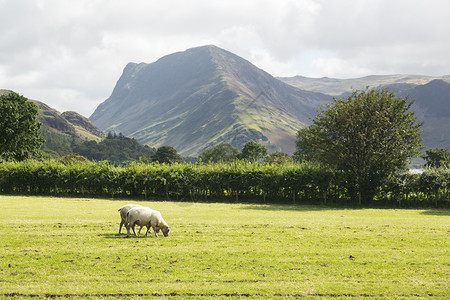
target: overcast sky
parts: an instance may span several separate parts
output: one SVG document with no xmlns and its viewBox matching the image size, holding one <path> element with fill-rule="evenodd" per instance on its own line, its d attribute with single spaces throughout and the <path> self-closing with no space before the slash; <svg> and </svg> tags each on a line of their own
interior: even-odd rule
<svg viewBox="0 0 450 300">
<path fill-rule="evenodd" d="M 13 90 L 29 98 L 39 100 L 61 111 L 75 110 L 88 118 L 100 103 L 109 97 L 126 64 L 130 62 L 152 62 L 167 54 L 206 44 L 214 44 L 241 56 L 275 76 L 294 76 L 352 78 L 375 74 L 450 75 L 450 0 L 154 0 L 0 0 L 0 88 Z"/>
</svg>

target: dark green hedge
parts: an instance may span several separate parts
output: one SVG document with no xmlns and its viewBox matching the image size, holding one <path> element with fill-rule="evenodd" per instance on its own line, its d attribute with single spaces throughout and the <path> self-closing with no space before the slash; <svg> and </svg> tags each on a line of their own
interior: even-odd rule
<svg viewBox="0 0 450 300">
<path fill-rule="evenodd" d="M 353 191 L 351 178 L 320 165 L 309 163 L 264 164 L 241 161 L 213 164 L 154 164 L 133 163 L 126 167 L 116 167 L 104 162 L 87 162 L 66 164 L 56 161 L 35 161 L 30 160 L 21 162 L 0 162 L 0 193 L 7 194 L 77 195 L 84 196 L 146 198 L 161 198 L 182 201 L 226 201 L 280 203 L 351 203 Z M 376 199 L 376 203 L 406 206 L 447 206 L 449 202 L 449 194 L 450 172 L 448 168 L 427 169 L 421 174 L 414 174 L 407 172 L 399 172 L 391 176 L 379 190 Z"/>
</svg>

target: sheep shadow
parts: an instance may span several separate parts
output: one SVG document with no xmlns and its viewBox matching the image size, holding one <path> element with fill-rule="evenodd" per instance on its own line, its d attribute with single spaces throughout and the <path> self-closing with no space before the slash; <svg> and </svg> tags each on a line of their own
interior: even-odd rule
<svg viewBox="0 0 450 300">
<path fill-rule="evenodd" d="M 98 236 L 108 239 L 118 239 L 127 238 L 126 234 L 110 233 L 107 233 L 103 234 L 99 234 Z"/>
<path fill-rule="evenodd" d="M 143 234 L 136 236 L 135 237 L 132 233 L 128 238 L 126 234 L 120 233 L 122 234 L 114 233 L 106 233 L 104 234 L 98 234 L 99 237 L 102 237 L 106 239 L 124 239 L 122 238 L 129 239 L 136 239 L 153 237 L 155 235 L 150 234 L 147 236 L 146 236 Z"/>
</svg>

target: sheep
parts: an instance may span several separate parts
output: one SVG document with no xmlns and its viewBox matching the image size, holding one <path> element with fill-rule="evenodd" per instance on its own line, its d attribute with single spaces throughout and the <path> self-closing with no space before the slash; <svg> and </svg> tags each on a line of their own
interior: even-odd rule
<svg viewBox="0 0 450 300">
<path fill-rule="evenodd" d="M 130 209 L 137 207 L 143 207 L 143 206 L 135 204 L 127 204 L 118 209 L 118 210 L 120 213 L 121 220 L 119 228 L 119 234 L 121 233 L 121 229 L 124 224 L 126 228 L 127 220 L 127 214 Z M 139 234 L 142 227 L 144 226 L 141 226 L 140 230 L 139 228 Z"/>
<path fill-rule="evenodd" d="M 130 229 L 131 227 L 135 236 L 136 236 L 135 228 L 134 230 L 135 225 L 144 226 L 148 227 L 145 236 L 147 236 L 151 226 L 154 231 L 155 237 L 157 237 L 160 230 L 162 231 L 164 236 L 167 237 L 169 234 L 170 229 L 168 225 L 162 217 L 160 212 L 146 207 L 136 207 L 129 210 L 127 214 L 127 221 L 126 225 L 127 231 L 127 237 L 131 236 L 130 235 Z"/>
</svg>

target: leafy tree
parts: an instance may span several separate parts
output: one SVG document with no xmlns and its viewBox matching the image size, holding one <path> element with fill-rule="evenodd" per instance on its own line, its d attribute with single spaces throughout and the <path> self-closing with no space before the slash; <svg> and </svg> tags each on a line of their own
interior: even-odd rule
<svg viewBox="0 0 450 300">
<path fill-rule="evenodd" d="M 386 89 L 368 89 L 364 91 L 354 91 L 351 96 L 338 99 L 320 109 L 312 125 L 298 132 L 297 152 L 296 157 L 313 159 L 328 164 L 336 169 L 351 174 L 355 186 L 349 186 L 349 190 L 355 190 L 359 203 L 365 202 L 372 199 L 377 189 L 392 170 L 403 167 L 409 159 L 420 154 L 422 137 L 420 127 L 423 123 L 418 123 L 414 114 L 410 109 L 413 102 L 409 102 L 407 98 L 397 97 Z"/>
<path fill-rule="evenodd" d="M 292 159 L 288 154 L 281 152 L 273 152 L 275 153 L 271 153 L 266 159 L 266 161 L 270 163 L 274 163 L 281 164 L 287 162 L 292 161 Z"/>
<path fill-rule="evenodd" d="M 424 157 L 425 161 L 426 159 L 425 167 L 435 167 L 450 166 L 450 151 L 446 149 L 438 148 L 434 149 L 431 149 L 426 151 L 426 155 Z"/>
<path fill-rule="evenodd" d="M 78 153 L 90 160 L 101 161 L 106 160 L 116 165 L 131 161 L 135 161 L 140 159 L 144 159 L 150 160 L 157 150 L 146 145 L 142 145 L 133 138 L 124 137 L 121 133 L 117 136 L 116 134 L 108 134 L 107 138 L 98 143 L 95 141 L 85 141 L 81 143 L 72 145 L 73 153 Z"/>
<path fill-rule="evenodd" d="M 258 161 L 262 160 L 267 157 L 268 153 L 267 148 L 263 145 L 260 144 L 253 141 L 250 141 L 245 144 L 239 156 L 239 158 L 240 158 L 251 161 Z"/>
<path fill-rule="evenodd" d="M 219 162 L 221 161 L 226 162 L 237 158 L 239 151 L 237 148 L 231 146 L 230 144 L 226 143 L 222 143 L 210 149 L 208 149 L 202 152 L 199 158 L 204 162 Z"/>
<path fill-rule="evenodd" d="M 157 149 L 155 154 L 151 157 L 153 162 L 166 163 L 171 163 L 180 162 L 182 161 L 182 157 L 178 154 L 176 149 L 174 147 L 168 146 L 162 146 Z"/>
<path fill-rule="evenodd" d="M 298 162 L 302 162 L 312 160 L 318 160 L 318 149 L 307 144 L 306 141 L 308 141 L 308 137 L 306 137 L 310 134 L 311 128 L 312 127 L 305 127 L 300 129 L 297 133 L 296 150 L 293 155 L 293 159 Z"/>
<path fill-rule="evenodd" d="M 28 158 L 36 157 L 41 155 L 40 148 L 44 141 L 41 137 L 39 132 L 40 124 L 36 120 L 38 114 L 38 110 L 37 106 L 26 98 L 16 93 L 13 92 L 0 96 L 0 159 L 11 160 L 24 160 Z"/>
</svg>

